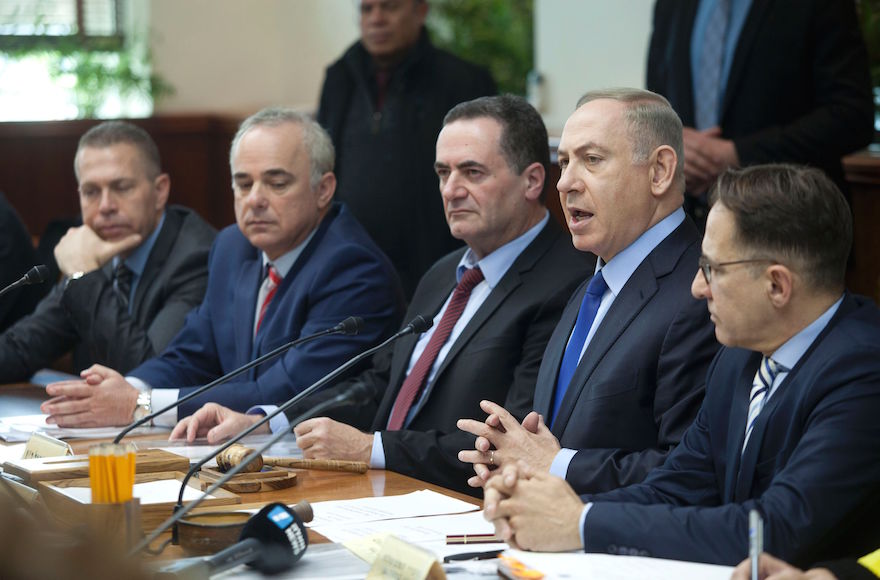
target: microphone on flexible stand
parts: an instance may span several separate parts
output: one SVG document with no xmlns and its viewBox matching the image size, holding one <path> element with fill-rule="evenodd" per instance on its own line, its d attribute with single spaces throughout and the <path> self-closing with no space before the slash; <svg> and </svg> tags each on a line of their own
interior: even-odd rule
<svg viewBox="0 0 880 580">
<path fill-rule="evenodd" d="M 356 335 L 362 330 L 364 323 L 363 319 L 359 317 L 349 317 L 333 327 L 308 336 L 299 338 L 289 342 L 259 357 L 180 398 L 168 405 L 135 421 L 123 429 L 114 439 L 114 443 L 119 443 L 123 437 L 136 428 L 149 422 L 160 415 L 186 402 L 199 395 L 229 381 L 254 367 L 278 356 L 294 347 L 328 335 L 335 334 Z"/>
<path fill-rule="evenodd" d="M 0 296 L 21 286 L 28 285 L 39 284 L 47 280 L 49 276 L 49 269 L 44 265 L 40 264 L 33 267 L 29 270 L 19 279 L 0 290 Z"/>
<path fill-rule="evenodd" d="M 174 514 L 167 525 L 172 526 L 179 519 L 178 515 L 183 508 L 183 497 L 187 484 L 194 474 L 209 461 L 265 424 L 269 423 L 271 419 L 295 405 L 303 399 L 337 378 L 348 370 L 387 345 L 406 335 L 414 333 L 421 334 L 432 326 L 433 321 L 419 315 L 399 331 L 381 343 L 353 357 L 290 399 L 275 410 L 245 429 L 208 455 L 192 465 L 182 481 L 177 503 L 174 508 Z M 322 402 L 312 410 L 316 413 L 339 403 L 340 398 L 343 394 L 328 400 L 329 406 Z M 238 473 L 257 456 L 251 453 L 241 463 L 228 473 Z M 145 547 L 164 530 L 167 526 L 153 534 L 133 551 L 133 553 Z M 172 531 L 171 542 L 176 545 L 178 541 L 177 526 Z M 361 384 L 355 384 L 361 388 L 352 392 L 364 397 L 365 389 Z M 220 481 L 229 481 L 225 476 Z"/>
<path fill-rule="evenodd" d="M 241 564 L 247 564 L 265 575 L 277 574 L 290 569 L 302 556 L 308 546 L 308 535 L 302 520 L 295 511 L 283 504 L 275 502 L 265 506 L 247 522 L 239 538 L 239 542 L 209 557 L 183 560 L 164 566 L 153 577 L 157 580 L 207 580 L 210 576 L 232 568 Z"/>
<path fill-rule="evenodd" d="M 133 548 L 129 551 L 128 556 L 133 556 L 145 548 L 160 535 L 175 524 L 193 509 L 197 507 L 212 493 L 224 485 L 233 477 L 243 470 L 252 461 L 291 432 L 287 430 L 283 430 L 273 436 L 261 446 L 248 455 L 241 463 L 235 466 L 207 488 L 200 496 L 180 508 L 175 507 L 175 513 L 161 524 Z M 349 389 L 327 400 L 320 403 L 294 420 L 297 423 L 320 414 L 329 409 L 339 405 L 346 404 L 354 405 L 361 404 L 369 400 L 371 394 L 363 384 L 357 382 Z M 314 385 L 319 385 L 320 381 Z M 187 476 L 191 476 L 192 471 Z"/>
</svg>

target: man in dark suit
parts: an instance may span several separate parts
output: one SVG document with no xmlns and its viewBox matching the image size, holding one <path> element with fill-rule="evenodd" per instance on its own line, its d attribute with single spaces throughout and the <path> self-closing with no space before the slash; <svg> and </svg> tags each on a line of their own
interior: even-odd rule
<svg viewBox="0 0 880 580">
<path fill-rule="evenodd" d="M 852 235 L 850 211 L 842 194 L 820 169 L 761 165 L 723 174 L 714 188 L 715 204 L 709 215 L 700 266 L 691 286 L 694 295 L 706 300 L 722 347 L 708 372 L 705 400 L 697 418 L 666 462 L 640 484 L 580 499 L 564 481 L 542 474 L 530 475 L 513 465 L 488 483 L 486 511 L 504 537 L 527 549 L 606 551 L 734 565 L 749 553 L 749 510 L 763 514 L 765 549 L 800 566 L 820 560 L 859 556 L 875 548 L 880 537 L 876 523 L 880 514 L 880 337 L 880 310 L 869 300 L 844 291 L 845 268 Z"/>
<path fill-rule="evenodd" d="M 530 408 L 535 381 L 543 350 L 568 296 L 594 262 L 592 256 L 575 251 L 564 234 L 549 215 L 541 197 L 549 163 L 546 130 L 538 113 L 520 97 L 485 97 L 461 104 L 449 111 L 437 142 L 435 165 L 450 232 L 469 246 L 440 259 L 421 280 L 404 320 L 421 314 L 434 320 L 434 327 L 422 335 L 403 338 L 392 349 L 376 356 L 372 368 L 341 387 L 360 382 L 376 394 L 373 407 L 359 407 L 347 425 L 327 418 L 312 419 L 296 426 L 297 442 L 307 457 L 359 460 L 463 491 L 469 468 L 455 457 L 462 445 L 473 445 L 473 438 L 455 429 L 457 418 L 477 416 L 481 398 L 504 400 L 514 414 L 521 419 Z M 171 436 L 207 434 L 210 440 L 221 439 L 250 424 L 253 418 L 232 415 L 213 405 L 197 413 L 189 424 L 181 423 Z M 454 310 L 456 288 L 477 269 L 485 279 L 476 283 L 452 328 L 446 313 Z M 293 418 L 305 409 L 299 408 L 288 413 Z M 445 326 L 449 336 L 439 339 Z"/>
<path fill-rule="evenodd" d="M 436 192 L 436 177 L 431 169 L 436 139 L 445 114 L 456 104 L 478 97 L 496 94 L 496 86 L 489 72 L 433 45 L 423 24 L 429 9 L 428 0 L 358 0 L 360 39 L 326 70 L 317 116 L 318 122 L 328 130 L 336 147 L 336 172 L 339 181 L 338 198 L 346 203 L 381 249 L 388 255 L 400 274 L 407 299 L 411 297 L 421 276 L 440 258 L 462 244 L 452 237 L 442 216 L 442 207 Z"/>
<path fill-rule="evenodd" d="M 366 320 L 363 330 L 356 336 L 334 335 L 290 350 L 282 356 L 180 407 L 179 414 L 186 416 L 211 399 L 242 410 L 260 402 L 281 403 L 347 359 L 388 335 L 399 322 L 401 294 L 392 266 L 343 205 L 334 204 L 333 146 L 324 130 L 306 115 L 283 109 L 267 109 L 245 119 L 233 141 L 230 154 L 237 225 L 227 227 L 218 236 L 209 259 L 209 279 L 204 301 L 188 315 L 183 328 L 162 354 L 135 369 L 125 379 L 116 371 L 97 365 L 88 370 L 83 382 L 56 383 L 47 388 L 55 398 L 42 407 L 62 424 L 126 424 L 135 416 L 166 405 L 194 389 L 293 339 L 330 328 L 352 314 Z M 169 425 L 176 423 L 178 412 L 169 412 L 163 419 Z"/>
<path fill-rule="evenodd" d="M 146 131 L 125 122 L 105 122 L 87 131 L 80 140 L 74 163 L 84 226 L 71 228 L 55 247 L 55 257 L 65 278 L 42 300 L 32 315 L 20 320 L 0 336 L 0 382 L 22 381 L 72 349 L 74 370 L 79 371 L 93 364 L 112 365 L 125 373 L 162 350 L 181 327 L 187 312 L 202 300 L 207 282 L 207 255 L 216 231 L 189 209 L 166 205 L 170 189 L 170 177 L 162 172 L 157 147 Z"/>
<path fill-rule="evenodd" d="M 0 290 L 18 280 L 33 266 L 40 263 L 30 235 L 17 213 L 4 195 L 0 191 Z M 51 287 L 51 282 L 46 281 L 42 285 L 19 288 L 11 291 L 0 298 L 0 332 L 4 331 L 18 320 L 32 312 L 41 299 Z"/>
<path fill-rule="evenodd" d="M 822 168 L 846 192 L 840 157 L 867 145 L 872 140 L 874 112 L 867 55 L 856 18 L 856 3 L 851 0 L 656 0 L 647 68 L 647 88 L 667 97 L 684 122 L 685 168 L 690 202 L 701 223 L 705 220 L 707 188 L 725 168 L 772 162 L 802 163 Z"/>
<path fill-rule="evenodd" d="M 690 295 L 689 288 L 699 255 L 699 233 L 681 209 L 684 181 L 681 166 L 681 122 L 664 98 L 645 90 L 621 89 L 587 93 L 564 126 L 559 148 L 560 178 L 558 186 L 575 248 L 599 255 L 601 268 L 573 294 L 548 344 L 535 387 L 534 410 L 521 425 L 502 407 L 486 400 L 481 407 L 490 415 L 485 422 L 461 421 L 461 428 L 479 437 L 475 449 L 462 451 L 460 459 L 476 464 L 471 486 L 484 484 L 490 468 L 521 460 L 537 469 L 561 475 L 583 492 L 602 491 L 641 481 L 650 469 L 662 463 L 694 418 L 702 400 L 706 369 L 717 349 L 706 307 Z M 593 294 L 597 282 L 603 286 Z"/>
</svg>

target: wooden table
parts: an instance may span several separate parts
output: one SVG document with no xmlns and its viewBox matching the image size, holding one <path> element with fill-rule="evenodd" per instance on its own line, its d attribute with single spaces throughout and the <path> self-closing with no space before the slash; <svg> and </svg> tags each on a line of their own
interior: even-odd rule
<svg viewBox="0 0 880 580">
<path fill-rule="evenodd" d="M 313 502 L 330 500 L 399 495 L 423 489 L 428 489 L 478 505 L 480 501 L 472 497 L 390 471 L 380 470 L 370 470 L 363 474 L 339 472 L 294 469 L 298 476 L 297 486 L 275 491 L 240 494 L 243 504 L 237 505 L 196 508 L 195 513 L 206 511 L 230 511 L 258 507 L 264 504 L 277 501 L 292 505 L 304 499 Z M 39 413 L 39 403 L 48 398 L 43 387 L 27 384 L 0 385 L 0 417 Z M 86 453 L 89 446 L 94 444 L 96 440 L 69 440 L 76 454 Z M 178 547 L 169 547 L 162 557 L 174 558 L 183 556 Z M 317 543 L 326 542 L 325 538 L 310 531 L 310 540 Z M 156 434 L 131 438 L 156 442 Z M 159 539 L 153 545 L 161 543 Z"/>
</svg>

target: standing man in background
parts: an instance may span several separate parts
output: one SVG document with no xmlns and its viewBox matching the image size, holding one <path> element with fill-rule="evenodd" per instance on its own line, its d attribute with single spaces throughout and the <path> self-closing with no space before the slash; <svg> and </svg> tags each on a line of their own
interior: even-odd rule
<svg viewBox="0 0 880 580">
<path fill-rule="evenodd" d="M 684 122 L 685 168 L 688 194 L 685 206 L 702 227 L 707 212 L 706 191 L 725 168 L 772 162 L 787 162 L 811 165 L 823 169 L 846 194 L 841 157 L 867 145 L 872 140 L 874 113 L 867 55 L 857 22 L 855 0 L 656 0 L 647 71 L 647 88 L 667 97 Z"/>
<path fill-rule="evenodd" d="M 330 134 L 336 150 L 337 197 L 344 201 L 398 270 L 407 300 L 411 297 L 419 279 L 435 261 L 462 244 L 450 235 L 436 191 L 437 178 L 432 169 L 436 139 L 447 111 L 457 104 L 477 97 L 496 94 L 496 87 L 488 71 L 432 46 L 424 24 L 429 7 L 426 0 L 360 0 L 359 5 L 361 38 L 336 62 L 327 69 L 317 117 L 318 121 Z"/>
</svg>

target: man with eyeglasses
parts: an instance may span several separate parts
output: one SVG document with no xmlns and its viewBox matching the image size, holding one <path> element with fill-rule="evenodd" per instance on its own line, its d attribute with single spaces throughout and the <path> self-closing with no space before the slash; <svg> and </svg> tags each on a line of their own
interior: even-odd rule
<svg viewBox="0 0 880 580">
<path fill-rule="evenodd" d="M 733 565 L 749 554 L 749 511 L 762 513 L 764 548 L 774 555 L 802 567 L 818 561 L 859 556 L 874 549 L 880 540 L 880 313 L 870 300 L 844 291 L 846 263 L 852 239 L 852 216 L 842 193 L 821 170 L 770 164 L 722 174 L 714 189 L 700 265 L 692 284 L 693 295 L 706 300 L 721 348 L 708 373 L 705 399 L 695 422 L 662 466 L 652 471 L 642 483 L 603 494 L 578 496 L 563 480 L 513 465 L 487 483 L 485 507 L 498 532 L 511 543 L 527 549 L 624 553 Z"/>
<path fill-rule="evenodd" d="M 703 397 L 706 370 L 718 348 L 705 304 L 691 296 L 689 289 L 699 255 L 699 232 L 682 209 L 684 186 L 681 120 L 662 96 L 635 88 L 587 92 L 564 127 L 559 147 L 560 179 L 557 186 L 575 248 L 600 256 L 596 272 L 575 291 L 548 343 L 536 383 L 533 410 L 521 423 L 496 402 L 484 401 L 480 407 L 489 414 L 485 421 L 462 419 L 458 427 L 477 436 L 475 448 L 459 452 L 460 460 L 473 463 L 476 475 L 468 482 L 475 487 L 483 484 L 493 469 L 522 460 L 536 470 L 563 476 L 581 493 L 595 493 L 638 482 L 673 449 L 695 417 Z"/>
</svg>

